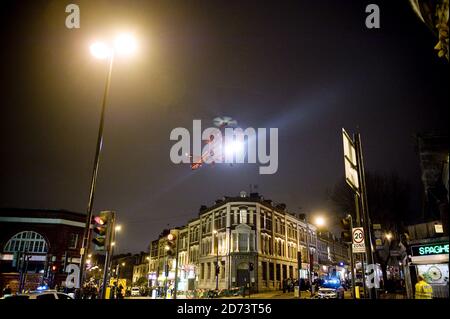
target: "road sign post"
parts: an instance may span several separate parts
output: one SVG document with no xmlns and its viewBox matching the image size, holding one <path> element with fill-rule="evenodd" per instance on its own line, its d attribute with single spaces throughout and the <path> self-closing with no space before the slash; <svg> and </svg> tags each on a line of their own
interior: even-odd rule
<svg viewBox="0 0 450 319">
<path fill-rule="evenodd" d="M 362 230 L 357 230 L 353 236 L 357 236 L 357 242 L 352 241 L 352 247 L 353 253 L 364 253 L 368 265 L 373 265 L 374 263 L 372 245 L 371 226 L 367 201 L 367 192 L 365 180 L 365 175 L 360 134 L 353 134 L 353 140 L 350 136 L 343 128 L 342 130 L 344 155 L 345 176 L 347 184 L 349 185 L 354 192 L 355 196 L 356 226 L 362 226 Z M 376 299 L 376 292 L 375 288 L 371 288 L 369 292 L 369 297 L 372 299 Z M 364 262 L 362 262 L 363 273 L 365 278 Z M 361 208 L 361 216 L 359 216 L 359 208 Z M 365 247 L 364 252 L 362 251 L 362 247 Z M 359 242 L 362 238 L 363 242 Z"/>
</svg>

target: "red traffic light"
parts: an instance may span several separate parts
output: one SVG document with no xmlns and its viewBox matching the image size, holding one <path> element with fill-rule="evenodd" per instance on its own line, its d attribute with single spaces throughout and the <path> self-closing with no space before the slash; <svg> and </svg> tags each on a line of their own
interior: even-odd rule
<svg viewBox="0 0 450 319">
<path fill-rule="evenodd" d="M 95 216 L 94 218 L 94 222 L 100 225 L 104 225 L 106 221 L 100 216 Z"/>
</svg>

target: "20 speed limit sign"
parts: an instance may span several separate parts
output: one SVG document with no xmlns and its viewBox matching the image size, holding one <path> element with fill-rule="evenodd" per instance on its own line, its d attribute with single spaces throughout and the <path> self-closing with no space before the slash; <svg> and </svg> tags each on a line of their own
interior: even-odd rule
<svg viewBox="0 0 450 319">
<path fill-rule="evenodd" d="M 357 227 L 352 229 L 352 249 L 353 253 L 365 253 L 364 231 L 363 227 Z"/>
</svg>

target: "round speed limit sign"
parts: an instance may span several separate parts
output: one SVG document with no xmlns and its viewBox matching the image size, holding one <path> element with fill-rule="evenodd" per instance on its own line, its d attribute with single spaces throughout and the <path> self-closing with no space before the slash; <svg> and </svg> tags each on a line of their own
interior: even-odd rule
<svg viewBox="0 0 450 319">
<path fill-rule="evenodd" d="M 363 228 L 361 227 L 356 227 L 358 228 L 353 228 L 353 243 L 356 244 L 360 244 L 364 242 L 364 235 Z"/>
</svg>

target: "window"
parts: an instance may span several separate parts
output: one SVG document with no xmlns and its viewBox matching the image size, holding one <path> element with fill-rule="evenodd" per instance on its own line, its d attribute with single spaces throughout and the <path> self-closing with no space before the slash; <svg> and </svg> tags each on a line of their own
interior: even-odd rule
<svg viewBox="0 0 450 319">
<path fill-rule="evenodd" d="M 239 211 L 240 217 L 240 223 L 248 224 L 246 223 L 248 223 L 247 216 L 247 211 L 246 209 L 242 209 Z"/>
<path fill-rule="evenodd" d="M 287 271 L 287 267 L 286 265 L 282 265 L 283 277 L 283 279 L 287 279 L 288 277 Z"/>
<path fill-rule="evenodd" d="M 272 222 L 271 215 L 268 214 L 266 218 L 265 219 L 265 223 L 266 223 L 265 225 L 267 230 L 272 230 Z"/>
<path fill-rule="evenodd" d="M 199 239 L 199 226 L 196 226 L 191 228 L 190 237 L 190 241 L 193 242 L 197 242 Z"/>
<path fill-rule="evenodd" d="M 262 280 L 267 280 L 267 264 L 266 262 L 262 262 Z"/>
<path fill-rule="evenodd" d="M 264 213 L 262 211 L 260 214 L 260 228 L 262 229 L 266 229 L 266 218 Z"/>
<path fill-rule="evenodd" d="M 76 233 L 71 233 L 70 236 L 69 245 L 69 249 L 75 249 L 77 248 L 78 238 L 78 234 Z"/>
<path fill-rule="evenodd" d="M 273 246 L 273 241 L 272 237 L 269 237 L 268 240 L 268 251 L 269 255 L 272 255 L 273 253 L 273 249 L 272 244 Z"/>
<path fill-rule="evenodd" d="M 211 277 L 211 268 L 212 270 L 211 266 L 211 263 L 207 263 L 207 279 L 210 279 Z"/>
<path fill-rule="evenodd" d="M 226 274 L 225 267 L 225 261 L 221 261 L 221 269 L 220 267 L 221 278 L 224 279 L 225 277 L 225 272 Z"/>
<path fill-rule="evenodd" d="M 279 281 L 280 281 L 281 277 L 281 271 L 280 264 L 276 264 L 276 280 Z"/>
<path fill-rule="evenodd" d="M 237 233 L 233 233 L 232 235 L 233 245 L 233 250 L 234 252 L 238 251 L 238 235 Z"/>
<path fill-rule="evenodd" d="M 7 243 L 4 248 L 4 252 L 14 253 L 15 252 L 24 252 L 26 251 L 32 253 L 46 253 L 48 249 L 47 244 L 43 236 L 33 231 L 23 231 L 13 236 Z"/>
<path fill-rule="evenodd" d="M 239 250 L 240 252 L 244 252 L 248 251 L 248 234 L 242 233 L 240 233 L 238 234 L 239 238 Z"/>
<path fill-rule="evenodd" d="M 269 280 L 272 280 L 273 282 L 274 278 L 274 263 L 269 263 Z"/>
<path fill-rule="evenodd" d="M 203 279 L 204 279 L 204 269 L 205 271 L 204 263 L 201 263 L 200 266 L 200 278 Z"/>
<path fill-rule="evenodd" d="M 266 240 L 265 242 L 266 237 L 262 234 L 261 233 L 260 238 L 261 251 L 264 255 L 265 254 L 266 244 Z"/>
</svg>

